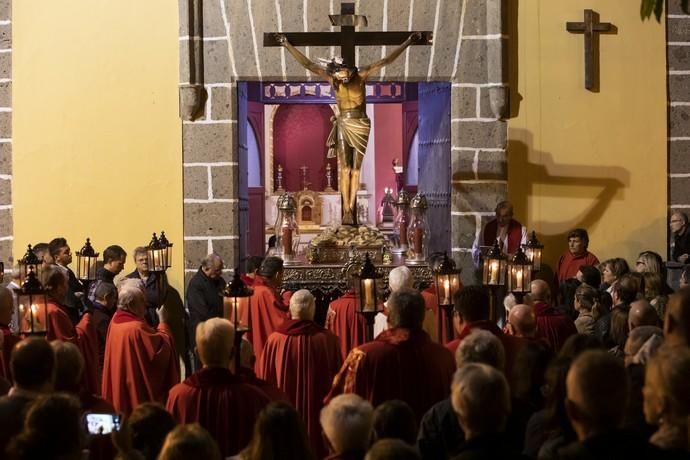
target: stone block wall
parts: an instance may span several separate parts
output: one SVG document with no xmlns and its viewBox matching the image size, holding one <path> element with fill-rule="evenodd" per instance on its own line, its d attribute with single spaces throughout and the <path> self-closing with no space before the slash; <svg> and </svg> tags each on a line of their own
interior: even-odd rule
<svg viewBox="0 0 690 460">
<path fill-rule="evenodd" d="M 181 101 L 185 101 L 191 87 L 200 93 L 198 116 L 183 123 L 185 268 L 190 276 L 198 267 L 199 260 L 207 252 L 216 251 L 225 258 L 227 267 L 238 262 L 238 183 L 237 82 L 245 80 L 311 80 L 312 76 L 300 66 L 283 49 L 262 47 L 263 32 L 332 31 L 327 15 L 340 12 L 340 0 L 180 0 L 180 73 Z M 452 169 L 451 226 L 453 255 L 464 269 L 464 283 L 472 282 L 470 249 L 476 235 L 499 201 L 505 199 L 507 191 L 506 123 L 499 118 L 505 101 L 506 78 L 504 50 L 507 38 L 504 26 L 505 0 L 430 0 L 422 2 L 410 0 L 356 0 L 356 12 L 367 16 L 370 31 L 429 30 L 434 32 L 434 45 L 429 47 L 412 47 L 374 78 L 404 81 L 449 81 L 452 85 L 451 117 Z M 356 52 L 359 65 L 377 61 L 391 51 L 391 47 L 362 47 Z M 310 47 L 303 50 L 311 59 L 336 55 L 340 50 L 327 47 Z"/>
<path fill-rule="evenodd" d="M 681 0 L 669 0 L 667 15 L 667 51 L 668 73 L 668 170 L 669 174 L 668 185 L 668 202 L 671 209 L 678 209 L 686 213 L 690 212 L 690 15 L 685 14 L 681 8 Z"/>
<path fill-rule="evenodd" d="M 12 37 L 11 0 L 0 0 L 0 261 L 4 261 L 7 273 L 11 270 L 12 258 L 13 224 L 12 212 L 12 66 Z"/>
</svg>

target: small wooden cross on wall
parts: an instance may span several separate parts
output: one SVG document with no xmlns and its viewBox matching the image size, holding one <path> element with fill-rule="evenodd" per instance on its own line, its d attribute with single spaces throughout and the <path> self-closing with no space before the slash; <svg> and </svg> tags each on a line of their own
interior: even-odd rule
<svg viewBox="0 0 690 460">
<path fill-rule="evenodd" d="M 591 91 L 598 92 L 599 88 L 599 34 L 604 33 L 616 33 L 617 29 L 612 23 L 599 23 L 599 14 L 590 9 L 584 10 L 584 22 L 566 22 L 566 30 L 572 33 L 584 33 L 585 47 L 584 53 L 585 57 L 585 88 Z"/>
</svg>

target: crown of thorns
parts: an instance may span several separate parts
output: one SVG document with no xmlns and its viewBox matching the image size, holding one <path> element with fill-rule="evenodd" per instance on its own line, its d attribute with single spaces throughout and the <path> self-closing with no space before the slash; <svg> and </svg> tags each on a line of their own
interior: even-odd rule
<svg viewBox="0 0 690 460">
<path fill-rule="evenodd" d="M 342 57 L 333 57 L 329 59 L 319 58 L 320 63 L 324 66 L 327 72 L 331 73 L 346 69 L 352 71 L 356 71 L 356 66 L 352 66 L 345 63 L 344 62 Z"/>
</svg>

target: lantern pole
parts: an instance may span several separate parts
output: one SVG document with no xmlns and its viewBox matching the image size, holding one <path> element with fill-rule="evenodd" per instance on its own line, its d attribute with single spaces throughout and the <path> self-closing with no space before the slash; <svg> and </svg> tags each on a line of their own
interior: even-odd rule
<svg viewBox="0 0 690 460">
<path fill-rule="evenodd" d="M 240 277 L 239 267 L 235 267 L 233 278 L 223 291 L 223 297 L 231 299 L 233 311 L 233 324 L 235 331 L 234 345 L 235 349 L 235 374 L 239 375 L 241 367 L 241 355 L 240 350 L 243 336 L 251 330 L 247 327 L 243 327 L 240 323 L 238 311 L 238 306 L 241 298 L 248 298 L 248 304 L 246 308 L 251 309 L 251 297 L 253 293 L 252 289 L 247 287 Z M 251 312 L 248 310 L 248 317 L 251 317 Z"/>
</svg>

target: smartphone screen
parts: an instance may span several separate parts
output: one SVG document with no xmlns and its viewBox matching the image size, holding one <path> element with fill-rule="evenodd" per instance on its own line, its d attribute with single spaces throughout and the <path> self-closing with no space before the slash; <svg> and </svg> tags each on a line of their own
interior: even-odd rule
<svg viewBox="0 0 690 460">
<path fill-rule="evenodd" d="M 120 428 L 120 415 L 109 413 L 87 413 L 85 418 L 87 430 L 90 434 L 109 434 L 113 431 L 118 431 Z"/>
</svg>

